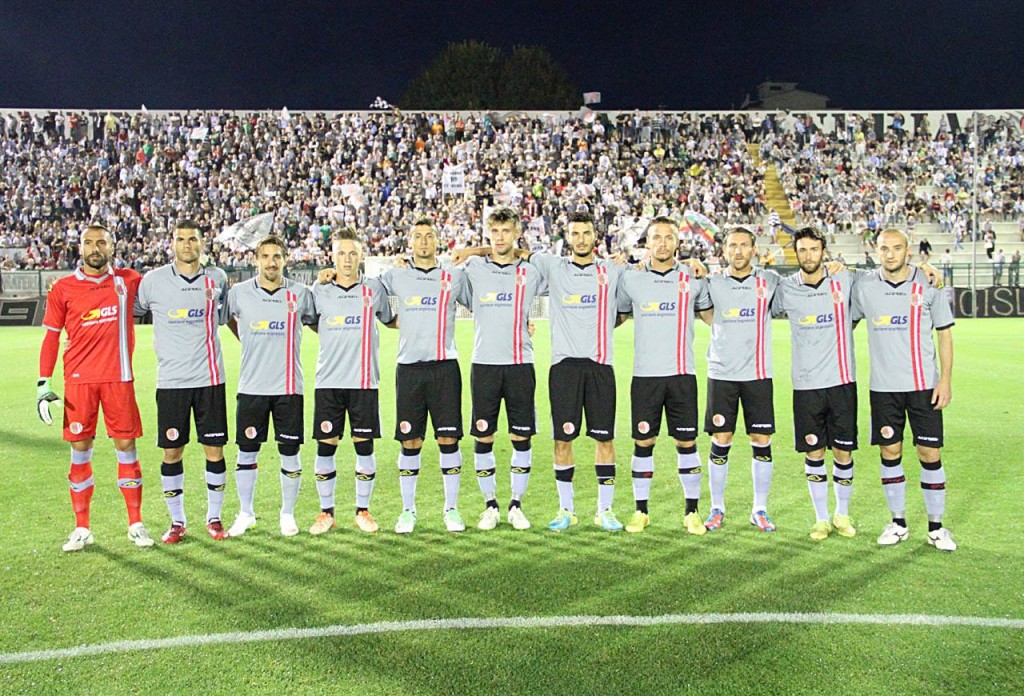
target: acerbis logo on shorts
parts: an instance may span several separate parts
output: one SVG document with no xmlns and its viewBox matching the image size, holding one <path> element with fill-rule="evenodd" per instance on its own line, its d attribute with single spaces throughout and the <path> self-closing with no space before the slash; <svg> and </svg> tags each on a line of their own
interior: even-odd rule
<svg viewBox="0 0 1024 696">
<path fill-rule="evenodd" d="M 804 437 L 807 444 L 812 446 L 818 444 L 818 437 L 814 434 L 808 434 Z"/>
<path fill-rule="evenodd" d="M 69 431 L 73 434 L 77 435 L 83 432 L 84 427 L 82 423 L 78 422 L 73 422 L 69 424 Z"/>
<path fill-rule="evenodd" d="M 329 433 L 332 429 L 333 425 L 331 421 L 325 420 L 320 423 L 320 428 L 323 433 Z"/>
<path fill-rule="evenodd" d="M 646 421 L 641 421 L 637 423 L 637 431 L 642 434 L 647 434 L 650 430 L 650 424 Z"/>
<path fill-rule="evenodd" d="M 915 437 L 919 440 L 931 442 L 938 442 L 938 438 L 936 437 L 926 436 L 920 435 Z"/>
<path fill-rule="evenodd" d="M 575 427 L 573 423 L 569 422 L 565 422 L 562 427 L 563 431 L 567 435 L 572 435 L 575 431 Z"/>
<path fill-rule="evenodd" d="M 724 425 L 726 421 L 725 417 L 721 414 L 714 414 L 712 418 L 712 422 L 715 426 L 720 427 Z"/>
<path fill-rule="evenodd" d="M 245 436 L 249 439 L 254 439 L 257 435 L 257 429 L 252 426 L 248 426 L 244 432 Z"/>
<path fill-rule="evenodd" d="M 484 419 L 478 419 L 476 422 L 476 426 L 477 430 L 482 431 L 486 430 L 488 427 L 488 422 Z"/>
<path fill-rule="evenodd" d="M 883 426 L 880 430 L 881 436 L 886 439 L 894 437 L 894 429 L 889 426 Z"/>
<path fill-rule="evenodd" d="M 407 421 L 403 421 L 399 424 L 399 428 L 402 433 L 408 434 L 411 430 L 411 424 Z"/>
<path fill-rule="evenodd" d="M 180 434 L 177 428 L 168 428 L 165 434 L 167 440 L 174 441 L 178 439 Z"/>
</svg>

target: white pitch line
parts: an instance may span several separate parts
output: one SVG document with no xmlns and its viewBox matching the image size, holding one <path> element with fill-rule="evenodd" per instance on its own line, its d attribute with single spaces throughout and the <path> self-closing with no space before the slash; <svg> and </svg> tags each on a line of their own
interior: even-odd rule
<svg viewBox="0 0 1024 696">
<path fill-rule="evenodd" d="M 0 654 L 0 664 L 8 664 L 67 659 L 105 654 L 227 644 L 363 635 L 395 632 L 476 629 L 522 629 L 605 626 L 640 626 L 775 623 L 839 625 L 925 626 L 934 627 L 974 627 L 1024 630 L 1024 619 L 911 614 L 791 613 L 707 613 L 703 614 L 670 614 L 654 616 L 594 616 L 590 615 L 535 617 L 435 619 L 327 626 L 318 628 L 296 628 L 192 635 L 158 639 L 129 640 L 48 650 L 5 653 Z"/>
</svg>

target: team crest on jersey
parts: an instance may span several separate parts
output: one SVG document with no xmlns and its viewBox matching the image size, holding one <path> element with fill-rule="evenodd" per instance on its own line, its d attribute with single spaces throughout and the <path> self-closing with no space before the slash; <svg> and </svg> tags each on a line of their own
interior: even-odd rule
<svg viewBox="0 0 1024 696">
<path fill-rule="evenodd" d="M 367 295 L 362 297 L 363 306 L 368 308 L 372 306 L 373 301 L 371 295 Z"/>
<path fill-rule="evenodd" d="M 205 293 L 206 298 L 209 302 L 215 299 L 218 293 L 217 288 L 206 288 Z"/>
<path fill-rule="evenodd" d="M 179 433 L 178 429 L 174 428 L 167 429 L 165 434 L 167 439 L 171 441 L 176 441 L 179 437 Z"/>
<path fill-rule="evenodd" d="M 894 429 L 890 426 L 884 426 L 880 428 L 880 433 L 882 437 L 888 439 L 893 437 L 894 433 Z"/>
<path fill-rule="evenodd" d="M 525 286 L 526 282 L 525 274 L 516 274 L 515 281 L 516 286 Z"/>
<path fill-rule="evenodd" d="M 404 434 L 408 434 L 411 430 L 411 424 L 407 421 L 402 421 L 399 425 L 400 431 Z"/>
<path fill-rule="evenodd" d="M 843 302 L 844 298 L 842 293 L 839 289 L 832 292 L 832 299 L 834 303 L 839 304 Z"/>
<path fill-rule="evenodd" d="M 607 285 L 607 279 L 606 275 L 602 273 L 603 274 L 598 274 L 597 279 L 598 284 L 601 286 Z"/>
<path fill-rule="evenodd" d="M 650 424 L 646 421 L 640 421 L 637 425 L 637 431 L 642 434 L 647 434 L 650 430 Z"/>
<path fill-rule="evenodd" d="M 452 287 L 450 282 L 446 279 L 442 279 L 440 282 L 440 286 L 441 290 L 445 292 L 449 292 Z"/>
<path fill-rule="evenodd" d="M 570 422 L 565 422 L 562 427 L 563 431 L 567 435 L 572 435 L 575 431 L 575 426 Z"/>
<path fill-rule="evenodd" d="M 294 314 L 297 310 L 297 303 L 290 299 L 287 303 L 287 310 L 289 314 Z"/>
<path fill-rule="evenodd" d="M 767 298 L 768 294 L 767 288 L 762 286 L 763 287 L 757 287 L 756 291 L 756 295 L 759 299 L 763 299 Z"/>
<path fill-rule="evenodd" d="M 476 422 L 476 427 L 478 431 L 484 431 L 488 428 L 488 424 L 487 420 L 483 419 L 478 419 Z"/>
<path fill-rule="evenodd" d="M 689 291 L 689 279 L 685 276 L 681 276 L 678 283 L 678 288 L 681 293 L 685 293 Z"/>
<path fill-rule="evenodd" d="M 813 446 L 818 443 L 818 437 L 814 434 L 808 434 L 805 436 L 805 440 L 808 445 Z"/>
<path fill-rule="evenodd" d="M 122 283 L 116 283 L 115 281 L 114 287 L 116 294 L 122 296 L 126 295 L 127 291 L 126 286 Z"/>
<path fill-rule="evenodd" d="M 254 439 L 257 435 L 257 430 L 254 426 L 250 426 L 245 429 L 245 436 L 249 439 Z"/>
<path fill-rule="evenodd" d="M 78 422 L 73 422 L 69 424 L 69 430 L 72 434 L 77 435 L 81 433 L 84 428 L 82 423 Z"/>
<path fill-rule="evenodd" d="M 912 293 L 910 296 L 910 304 L 915 307 L 921 305 L 923 300 L 922 295 L 917 293 Z"/>
<path fill-rule="evenodd" d="M 325 420 L 320 423 L 320 428 L 323 433 L 329 433 L 332 428 L 332 424 L 330 420 Z"/>
<path fill-rule="evenodd" d="M 712 418 L 712 423 L 717 427 L 722 427 L 725 423 L 725 417 L 721 414 L 714 414 Z"/>
</svg>

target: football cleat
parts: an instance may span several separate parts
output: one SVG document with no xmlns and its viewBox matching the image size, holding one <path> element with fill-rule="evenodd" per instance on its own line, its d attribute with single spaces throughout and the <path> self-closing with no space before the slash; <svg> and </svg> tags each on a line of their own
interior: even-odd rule
<svg viewBox="0 0 1024 696">
<path fill-rule="evenodd" d="M 507 521 L 512 525 L 514 529 L 520 531 L 529 529 L 532 526 L 520 507 L 513 507 L 508 510 L 507 517 Z"/>
<path fill-rule="evenodd" d="M 642 531 L 651 524 L 649 515 L 638 510 L 633 513 L 633 514 L 629 522 L 625 526 L 625 530 L 630 533 L 638 533 Z"/>
<path fill-rule="evenodd" d="M 564 509 L 559 511 L 555 519 L 553 520 L 547 525 L 549 530 L 556 531 L 566 531 L 570 526 L 574 526 L 578 524 L 578 519 L 574 513 Z"/>
<path fill-rule="evenodd" d="M 614 513 L 610 508 L 595 515 L 594 520 L 595 525 L 600 526 L 604 531 L 613 532 L 621 531 L 623 526 L 616 517 Z"/>
<path fill-rule="evenodd" d="M 279 523 L 281 535 L 288 537 L 295 536 L 299 533 L 299 529 L 297 523 L 293 514 L 281 513 L 279 517 Z"/>
<path fill-rule="evenodd" d="M 186 535 L 186 529 L 185 525 L 172 523 L 171 527 L 165 532 L 161 538 L 162 543 L 167 544 L 177 544 L 181 542 Z"/>
<path fill-rule="evenodd" d="M 717 508 L 712 508 L 711 512 L 704 522 L 704 526 L 707 530 L 712 531 L 719 530 L 724 524 L 724 510 Z"/>
<path fill-rule="evenodd" d="M 758 510 L 753 512 L 750 518 L 750 523 L 758 528 L 760 531 L 768 533 L 776 531 L 776 527 L 765 510 Z"/>
<path fill-rule="evenodd" d="M 885 546 L 895 545 L 907 539 L 909 535 L 909 531 L 907 527 L 902 526 L 894 522 L 890 522 L 884 529 L 882 533 L 878 538 L 877 544 Z"/>
<path fill-rule="evenodd" d="M 336 521 L 333 515 L 327 512 L 322 512 L 317 515 L 313 524 L 308 531 L 312 535 L 318 535 L 323 534 L 336 527 Z"/>
<path fill-rule="evenodd" d="M 949 530 L 944 527 L 928 533 L 928 543 L 940 551 L 951 552 L 957 550 L 957 545 L 953 539 Z"/>
<path fill-rule="evenodd" d="M 828 537 L 834 529 L 828 520 L 819 520 L 813 525 L 809 535 L 812 540 L 817 541 L 822 541 L 828 538 Z"/>
<path fill-rule="evenodd" d="M 447 531 L 452 532 L 460 532 L 465 531 L 466 527 L 464 522 L 457 508 L 450 508 L 444 512 L 443 518 Z"/>
<path fill-rule="evenodd" d="M 206 528 L 211 538 L 215 540 L 223 540 L 227 538 L 227 533 L 223 526 L 222 521 L 218 518 L 213 518 L 207 521 Z"/>
<path fill-rule="evenodd" d="M 226 534 L 230 537 L 239 537 L 243 535 L 250 529 L 256 525 L 256 517 L 252 515 L 243 512 L 239 512 Z"/>
<path fill-rule="evenodd" d="M 136 522 L 128 527 L 127 537 L 137 546 L 141 548 L 153 546 L 154 542 L 142 522 Z"/>
<path fill-rule="evenodd" d="M 481 530 L 494 530 L 500 521 L 500 510 L 496 507 L 488 506 L 480 513 L 477 528 Z"/>
<path fill-rule="evenodd" d="M 357 528 L 365 533 L 376 533 L 379 528 L 378 524 L 374 519 L 368 510 L 362 510 L 356 513 L 354 521 Z"/>
<path fill-rule="evenodd" d="M 687 532 L 694 535 L 704 535 L 708 530 L 698 513 L 696 511 L 688 513 L 684 517 L 684 526 Z"/>
<path fill-rule="evenodd" d="M 76 527 L 69 536 L 68 540 L 62 547 L 63 552 L 73 552 L 82 550 L 87 545 L 94 544 L 94 539 L 89 528 L 81 527 Z"/>
<path fill-rule="evenodd" d="M 404 510 L 401 514 L 396 523 L 395 530 L 396 534 L 406 534 L 410 533 L 414 530 L 417 520 L 416 512 L 409 510 Z"/>
<path fill-rule="evenodd" d="M 840 535 L 846 537 L 851 537 L 855 536 L 857 532 L 852 523 L 851 518 L 847 515 L 841 515 L 837 514 L 833 516 L 832 524 L 836 532 Z"/>
</svg>

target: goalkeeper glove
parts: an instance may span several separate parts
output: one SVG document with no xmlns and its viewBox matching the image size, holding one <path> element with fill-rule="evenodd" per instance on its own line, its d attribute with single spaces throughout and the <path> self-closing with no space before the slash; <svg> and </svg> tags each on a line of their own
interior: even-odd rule
<svg viewBox="0 0 1024 696">
<path fill-rule="evenodd" d="M 47 425 L 52 425 L 53 420 L 50 414 L 50 403 L 55 402 L 59 405 L 63 405 L 58 395 L 51 389 L 48 378 L 40 378 L 37 384 L 37 409 L 40 420 Z"/>
</svg>

